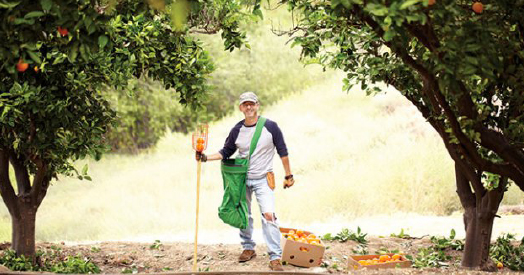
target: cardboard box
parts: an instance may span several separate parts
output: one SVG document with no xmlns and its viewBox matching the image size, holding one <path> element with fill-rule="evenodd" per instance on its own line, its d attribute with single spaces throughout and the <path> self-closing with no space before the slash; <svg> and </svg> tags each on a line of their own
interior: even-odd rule
<svg viewBox="0 0 524 275">
<path fill-rule="evenodd" d="M 283 252 L 282 255 L 282 261 L 286 261 L 288 263 L 296 266 L 305 267 L 313 267 L 321 265 L 323 258 L 325 247 L 321 241 L 321 245 L 317 245 L 298 242 L 293 240 L 286 239 L 282 234 L 281 236 L 281 244 Z M 281 233 L 287 233 L 291 230 L 297 231 L 296 229 L 288 228 L 280 228 Z M 312 232 L 304 231 L 305 234 L 310 234 Z"/>
<path fill-rule="evenodd" d="M 369 260 L 380 257 L 381 255 L 355 255 L 348 258 L 348 270 L 360 269 L 365 268 L 369 269 L 392 268 L 404 268 L 411 267 L 412 262 L 407 259 L 404 255 L 401 255 L 400 261 L 381 263 L 370 265 L 362 265 L 357 261 L 364 260 Z M 383 254 L 382 255 L 388 255 L 391 257 L 393 253 Z"/>
</svg>

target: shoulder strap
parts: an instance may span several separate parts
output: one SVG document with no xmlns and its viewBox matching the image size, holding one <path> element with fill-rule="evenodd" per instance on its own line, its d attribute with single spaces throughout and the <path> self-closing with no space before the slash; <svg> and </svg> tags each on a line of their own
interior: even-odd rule
<svg viewBox="0 0 524 275">
<path fill-rule="evenodd" d="M 250 158 L 253 153 L 255 149 L 261 134 L 261 133 L 266 121 L 266 118 L 260 116 L 257 122 L 256 128 L 255 132 L 251 141 L 250 147 L 249 158 Z"/>
</svg>

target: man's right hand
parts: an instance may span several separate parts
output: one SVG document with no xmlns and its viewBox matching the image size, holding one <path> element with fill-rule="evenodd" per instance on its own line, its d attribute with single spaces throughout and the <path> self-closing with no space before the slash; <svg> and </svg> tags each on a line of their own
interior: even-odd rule
<svg viewBox="0 0 524 275">
<path fill-rule="evenodd" d="M 196 151 L 196 153 L 195 157 L 197 161 L 205 162 L 207 161 L 207 157 L 204 153 Z"/>
</svg>

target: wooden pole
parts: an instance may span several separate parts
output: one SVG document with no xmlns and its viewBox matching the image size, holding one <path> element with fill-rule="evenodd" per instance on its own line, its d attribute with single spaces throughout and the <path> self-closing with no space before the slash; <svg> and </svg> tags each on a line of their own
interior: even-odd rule
<svg viewBox="0 0 524 275">
<path fill-rule="evenodd" d="M 202 161 L 198 160 L 197 165 L 197 184 L 196 205 L 196 214 L 195 235 L 194 246 L 193 267 L 193 272 L 197 272 L 197 253 L 198 233 L 198 228 L 199 208 L 199 200 L 200 182 L 201 166 L 201 162 Z"/>
</svg>

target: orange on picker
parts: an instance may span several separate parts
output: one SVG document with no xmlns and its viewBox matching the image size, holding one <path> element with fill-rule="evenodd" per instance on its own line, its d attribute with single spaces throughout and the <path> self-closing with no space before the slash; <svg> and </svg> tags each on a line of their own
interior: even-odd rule
<svg viewBox="0 0 524 275">
<path fill-rule="evenodd" d="M 198 126 L 196 131 L 192 134 L 192 146 L 194 150 L 201 153 L 207 148 L 208 132 L 208 124 Z M 198 160 L 197 165 L 197 184 L 196 207 L 196 212 L 195 235 L 194 249 L 193 262 L 193 272 L 197 272 L 197 254 L 198 232 L 198 226 L 199 204 L 200 177 L 201 167 L 201 162 L 202 161 Z"/>
</svg>

